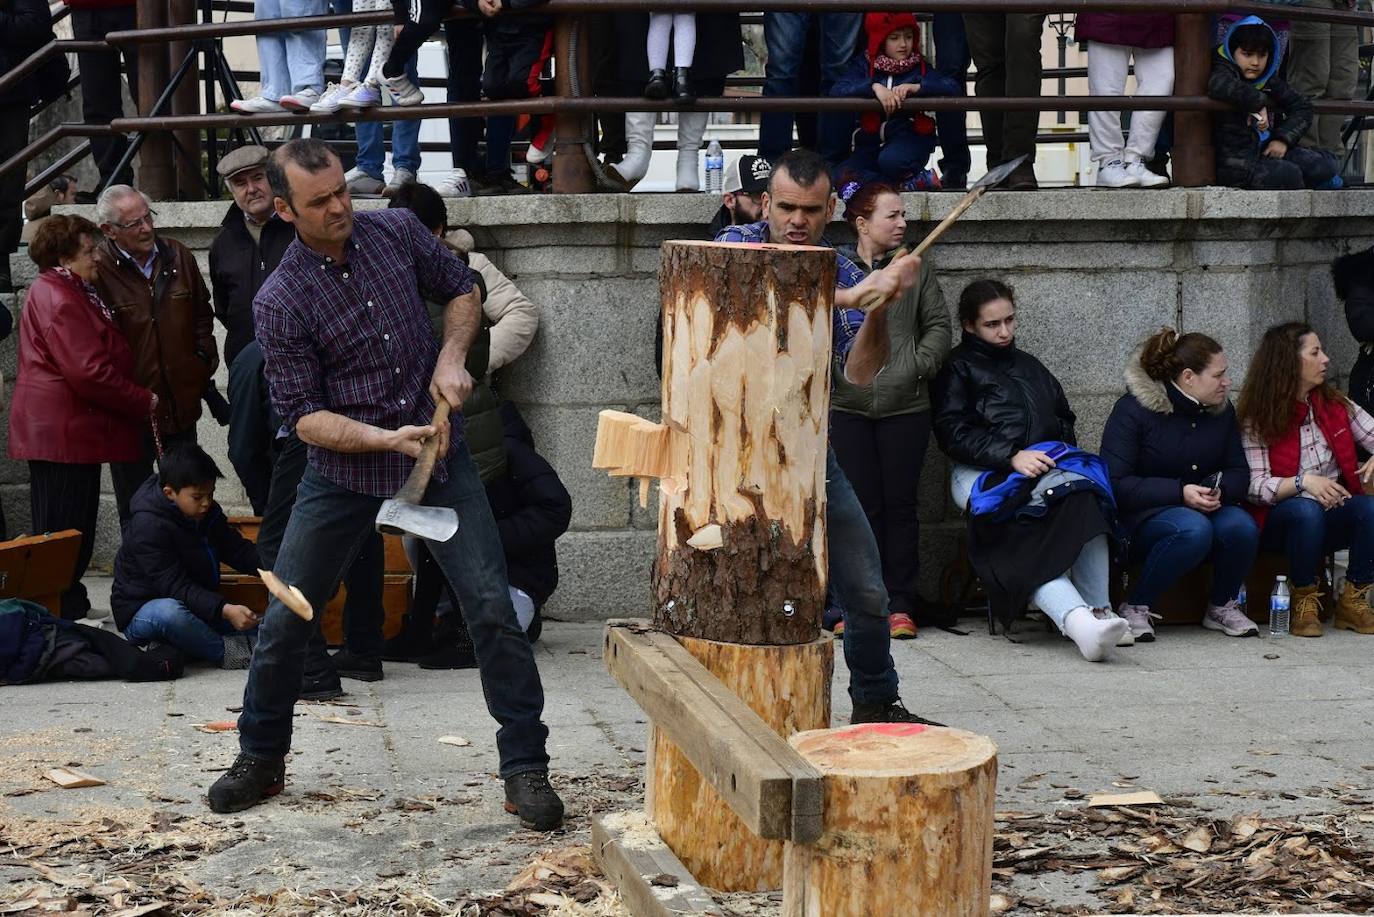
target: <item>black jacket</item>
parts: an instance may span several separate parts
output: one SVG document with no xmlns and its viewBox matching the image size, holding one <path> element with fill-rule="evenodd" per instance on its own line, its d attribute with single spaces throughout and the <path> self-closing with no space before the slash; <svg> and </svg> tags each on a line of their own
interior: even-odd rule
<svg viewBox="0 0 1374 917">
<path fill-rule="evenodd" d="M 954 461 L 984 469 L 1006 470 L 1017 451 L 1037 442 L 1060 441 L 1076 445 L 1075 417 L 1059 382 L 1037 358 L 1015 347 L 999 348 L 986 343 L 965 331 L 960 344 L 952 350 L 932 387 L 933 432 L 942 451 Z"/>
<path fill-rule="evenodd" d="M 226 329 L 225 350 L 225 365 L 231 365 L 235 357 L 254 337 L 253 298 L 279 262 L 284 252 L 296 235 L 293 225 L 274 216 L 263 226 L 259 241 L 255 243 L 246 226 L 243 212 L 233 203 L 226 214 L 209 250 L 209 262 L 214 314 Z"/>
<path fill-rule="evenodd" d="M 554 469 L 535 451 L 531 432 L 513 404 L 505 401 L 500 408 L 506 431 L 507 468 L 505 474 L 486 484 L 486 493 L 499 530 L 511 585 L 529 594 L 538 608 L 544 605 L 555 590 L 559 578 L 555 542 L 569 527 L 572 509 L 571 498 Z"/>
<path fill-rule="evenodd" d="M 1152 380 L 1140 365 L 1138 350 L 1129 360 L 1124 373 L 1128 392 L 1117 401 L 1104 429 L 1100 455 L 1107 463 L 1122 525 L 1129 535 L 1145 520 L 1164 509 L 1183 505 L 1182 488 L 1188 484 L 1199 484 L 1214 472 L 1222 472 L 1222 504 L 1243 506 L 1249 486 L 1249 472 L 1234 409 L 1229 402 L 1210 408 L 1198 404 L 1171 385 Z"/>
<path fill-rule="evenodd" d="M 1352 370 L 1349 385 L 1349 394 L 1354 401 L 1369 412 L 1374 404 L 1374 247 L 1340 257 L 1332 263 L 1332 276 L 1336 294 L 1344 302 L 1346 319 L 1352 335 L 1360 345 L 1360 353 Z"/>
<path fill-rule="evenodd" d="M 214 503 L 206 519 L 198 522 L 182 514 L 174 502 L 165 496 L 155 474 L 140 487 L 131 501 L 131 517 L 123 532 L 123 541 L 115 559 L 112 599 L 112 612 L 119 628 L 123 631 L 139 609 L 150 600 L 169 598 L 179 601 L 193 613 L 210 624 L 220 619 L 225 600 L 218 592 L 221 560 L 240 573 L 255 574 L 260 563 L 256 546 L 230 527 L 220 506 Z"/>
<path fill-rule="evenodd" d="M 0 0 L 0 76 L 5 75 L 53 39 L 51 16 L 47 3 L 42 0 Z M 0 109 L 27 109 L 37 101 L 37 94 L 34 90 L 33 79 L 29 77 L 0 94 Z"/>
</svg>

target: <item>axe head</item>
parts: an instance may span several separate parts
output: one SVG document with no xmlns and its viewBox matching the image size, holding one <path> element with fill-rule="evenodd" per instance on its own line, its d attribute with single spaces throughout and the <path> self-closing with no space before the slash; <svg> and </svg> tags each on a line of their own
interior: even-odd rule
<svg viewBox="0 0 1374 917">
<path fill-rule="evenodd" d="M 969 187 L 970 191 L 980 188 L 989 188 L 994 187 L 1002 182 L 1018 167 L 1027 159 L 1027 153 L 993 168 L 971 186 Z"/>
<path fill-rule="evenodd" d="M 459 525 L 456 512 L 450 508 L 426 506 L 395 499 L 388 499 L 382 505 L 376 519 L 376 530 L 384 534 L 408 535 L 436 542 L 445 542 L 455 534 Z"/>
</svg>

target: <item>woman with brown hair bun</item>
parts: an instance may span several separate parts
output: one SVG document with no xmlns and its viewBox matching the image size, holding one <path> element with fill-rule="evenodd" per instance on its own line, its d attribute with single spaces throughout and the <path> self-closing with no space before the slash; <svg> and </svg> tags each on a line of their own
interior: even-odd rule
<svg viewBox="0 0 1374 917">
<path fill-rule="evenodd" d="M 1374 498 L 1364 494 L 1374 475 L 1374 458 L 1360 465 L 1355 446 L 1374 452 L 1374 418 L 1326 382 L 1329 362 L 1317 333 L 1306 323 L 1290 322 L 1268 329 L 1251 363 L 1237 408 L 1250 475 L 1250 509 L 1261 528 L 1261 549 L 1287 555 L 1292 587 L 1291 633 L 1298 636 L 1321 637 L 1317 575 L 1324 554 L 1349 547 L 1350 557 L 1346 581 L 1335 612 L 1335 626 L 1366 634 L 1374 633 L 1374 611 L 1369 604 L 1369 590 L 1374 581 Z"/>
<path fill-rule="evenodd" d="M 1129 624 L 1137 643 L 1155 640 L 1152 606 L 1186 572 L 1209 560 L 1214 566 L 1210 599 L 1202 625 L 1233 637 L 1256 636 L 1259 630 L 1240 609 L 1236 599 L 1257 552 L 1259 529 L 1243 508 L 1249 484 L 1249 474 L 1235 413 L 1227 397 L 1230 384 L 1227 359 L 1219 343 L 1202 333 L 1180 334 L 1166 327 L 1145 341 L 1128 361 L 1124 373 L 1127 391 L 1116 403 L 1104 429 L 1101 452 L 1108 465 L 1122 525 L 1128 533 L 1130 561 L 1141 569 L 1118 612 Z"/>
</svg>

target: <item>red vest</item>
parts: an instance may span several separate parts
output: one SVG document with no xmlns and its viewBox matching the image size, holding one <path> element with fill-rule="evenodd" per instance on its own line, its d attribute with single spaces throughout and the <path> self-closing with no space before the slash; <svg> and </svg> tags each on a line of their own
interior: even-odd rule
<svg viewBox="0 0 1374 917">
<path fill-rule="evenodd" d="M 1341 482 L 1351 494 L 1362 494 L 1363 489 L 1358 472 L 1358 462 L 1354 440 L 1351 433 L 1349 412 L 1343 402 L 1325 400 L 1319 390 L 1313 390 L 1310 399 L 1317 426 L 1332 451 L 1340 473 Z M 1269 446 L 1269 457 L 1272 475 L 1280 477 L 1295 476 L 1298 472 L 1301 447 L 1301 428 L 1308 416 L 1309 406 L 1306 402 L 1298 403 L 1294 418 L 1287 433 Z M 1262 529 L 1271 506 L 1248 503 L 1247 507 Z"/>
</svg>

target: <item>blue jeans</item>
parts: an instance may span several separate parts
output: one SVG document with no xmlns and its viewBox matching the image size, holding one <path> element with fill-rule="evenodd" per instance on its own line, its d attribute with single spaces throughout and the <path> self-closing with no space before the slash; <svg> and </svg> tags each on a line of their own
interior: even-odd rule
<svg viewBox="0 0 1374 917">
<path fill-rule="evenodd" d="M 261 96 L 274 101 L 286 95 L 309 89 L 323 90 L 323 65 L 326 52 L 326 34 L 324 30 L 270 33 L 257 36 L 256 42 L 261 68 Z M 255 20 L 264 20 L 322 15 L 326 12 L 327 0 L 257 0 L 255 7 Z"/>
<path fill-rule="evenodd" d="M 547 729 L 540 720 L 545 697 L 529 642 L 518 624 L 509 594 L 506 568 L 499 535 L 487 498 L 466 444 L 459 443 L 448 463 L 449 480 L 430 484 L 423 503 L 455 509 L 461 522 L 457 534 L 444 543 L 430 542 L 428 546 L 461 603 L 475 648 L 483 691 L 490 714 L 498 723 L 497 740 L 501 777 L 548 768 Z M 372 533 L 382 499 L 349 491 L 328 480 L 311 467 L 305 472 L 273 571 L 284 581 L 298 587 L 315 608 L 323 608 Z M 294 706 L 299 693 L 307 643 L 314 625 L 303 621 L 274 599 L 267 608 L 251 664 L 239 724 L 241 751 L 259 759 L 281 760 L 290 749 Z"/>
<path fill-rule="evenodd" d="M 829 588 L 834 600 L 844 611 L 843 651 L 850 676 L 849 693 L 854 704 L 888 704 L 898 699 L 898 678 L 889 650 L 888 600 L 878 545 L 862 506 L 840 466 L 833 449 L 827 449 L 827 552 L 829 559 Z"/>
<path fill-rule="evenodd" d="M 962 13 L 934 13 L 933 18 L 933 37 L 935 48 L 935 65 L 938 71 L 954 80 L 958 87 L 960 96 L 967 95 L 967 74 L 971 61 Z M 941 175 L 967 178 L 971 165 L 971 155 L 969 147 L 965 112 L 945 111 L 936 114 L 939 141 L 943 156 L 940 162 Z"/>
<path fill-rule="evenodd" d="M 1225 506 L 1208 515 L 1185 506 L 1175 506 L 1155 514 L 1138 525 L 1132 534 L 1130 560 L 1143 566 L 1127 600 L 1134 605 L 1153 606 L 1169 587 L 1190 570 L 1209 560 L 1214 564 L 1210 601 L 1213 606 L 1221 606 L 1237 597 L 1257 553 L 1259 540 L 1259 529 L 1250 514 L 1238 506 Z"/>
<path fill-rule="evenodd" d="M 856 52 L 863 29 L 863 15 L 858 13 L 837 13 L 769 12 L 764 14 L 764 27 L 767 56 L 763 96 L 795 96 L 799 93 L 800 75 L 808 28 L 819 27 L 822 79 L 820 95 L 827 96 L 832 85 L 841 76 Z M 818 152 L 833 165 L 848 156 L 850 139 L 855 119 L 853 113 L 823 113 L 818 116 Z M 761 116 L 759 134 L 759 154 L 771 161 L 792 148 L 794 114 L 784 112 L 767 112 Z"/>
<path fill-rule="evenodd" d="M 864 183 L 881 180 L 898 186 L 914 174 L 925 169 L 936 144 L 936 136 L 918 134 L 912 128 L 910 122 L 889 125 L 885 138 L 880 146 L 875 135 L 860 132 L 852 155 L 835 170 L 842 180 L 856 179 Z"/>
<path fill-rule="evenodd" d="M 1261 549 L 1267 552 L 1286 554 L 1289 563 L 1291 585 L 1298 587 L 1315 585 L 1324 555 L 1348 547 L 1350 551 L 1347 581 L 1364 586 L 1374 581 L 1374 497 L 1358 495 L 1350 498 L 1344 505 L 1327 510 L 1314 500 L 1296 495 L 1271 508 L 1260 541 Z"/>
<path fill-rule="evenodd" d="M 224 654 L 223 635 L 235 633 L 234 627 L 222 618 L 213 625 L 207 623 L 175 599 L 166 598 L 148 601 L 137 611 L 123 631 L 130 644 L 142 646 L 154 641 L 170 645 L 190 657 L 218 665 L 222 662 Z"/>
</svg>

